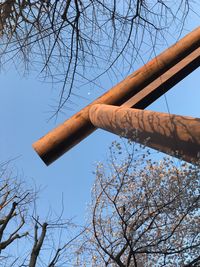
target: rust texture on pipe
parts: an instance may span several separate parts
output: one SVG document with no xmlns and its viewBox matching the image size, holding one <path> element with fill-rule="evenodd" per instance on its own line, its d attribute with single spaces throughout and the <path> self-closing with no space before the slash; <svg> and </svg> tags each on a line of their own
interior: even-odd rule
<svg viewBox="0 0 200 267">
<path fill-rule="evenodd" d="M 91 107 L 89 113 L 90 119 L 94 126 L 116 134 L 130 139 L 160 151 L 182 159 L 191 163 L 195 163 L 199 159 L 200 149 L 200 119 L 186 116 L 171 115 L 171 114 L 157 112 L 130 108 L 120 107 L 102 104 L 98 104 Z"/>
<path fill-rule="evenodd" d="M 174 66 L 164 73 L 159 77 L 136 94 L 127 101 L 120 106 L 128 107 L 132 107 L 140 109 L 143 109 L 152 103 L 158 98 L 174 86 L 180 81 L 193 71 L 200 66 L 200 47 L 199 47 L 189 55 L 179 62 Z"/>
<path fill-rule="evenodd" d="M 121 105 L 144 88 L 190 54 L 200 47 L 200 26 L 198 28 L 186 36 L 178 42 L 129 76 L 124 80 L 112 88 L 106 93 L 84 108 L 53 130 L 33 144 L 33 147 L 45 163 L 48 165 L 58 158 L 68 150 L 78 143 L 95 130 L 95 128 L 89 119 L 89 110 L 92 105 L 100 103 L 114 105 Z M 185 72 L 183 76 L 185 76 L 199 66 L 199 56 L 195 61 L 195 67 L 191 65 Z M 149 104 L 144 102 L 140 108 L 144 108 Z M 159 96 L 154 95 L 154 102 Z M 165 91 L 168 90 L 166 84 Z M 165 93 L 163 89 L 161 94 Z M 146 98 L 148 98 L 147 94 Z"/>
</svg>

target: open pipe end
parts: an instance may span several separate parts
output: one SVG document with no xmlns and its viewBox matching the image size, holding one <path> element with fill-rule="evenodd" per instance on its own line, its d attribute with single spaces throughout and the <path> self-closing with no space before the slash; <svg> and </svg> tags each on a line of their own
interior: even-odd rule
<svg viewBox="0 0 200 267">
<path fill-rule="evenodd" d="M 47 167 L 49 165 L 53 162 L 49 160 L 47 156 L 46 158 L 46 155 L 43 153 L 42 152 L 40 149 L 39 140 L 34 143 L 32 145 L 33 148 L 37 154 Z"/>
</svg>

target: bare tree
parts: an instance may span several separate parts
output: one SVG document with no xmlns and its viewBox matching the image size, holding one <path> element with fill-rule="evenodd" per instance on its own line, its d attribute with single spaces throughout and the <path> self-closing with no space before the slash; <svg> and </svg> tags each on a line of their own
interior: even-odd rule
<svg viewBox="0 0 200 267">
<path fill-rule="evenodd" d="M 76 242 L 76 240 L 84 231 L 74 225 L 71 220 L 63 220 L 61 215 L 59 218 L 52 220 L 50 214 L 44 219 L 39 218 L 36 214 L 36 198 L 38 194 L 32 189 L 27 189 L 25 183 L 19 180 L 19 178 L 12 172 L 8 162 L 0 164 L 0 216 L 0 258 L 1 266 L 10 267 L 22 267 L 49 266 L 47 267 L 65 266 L 73 261 L 70 253 Z"/>
<path fill-rule="evenodd" d="M 153 161 L 150 153 L 134 144 L 126 144 L 122 149 L 121 145 L 115 142 L 110 149 L 109 163 L 104 164 L 100 163 L 97 168 L 96 173 L 96 180 L 93 189 L 91 211 L 92 222 L 85 237 L 86 240 L 84 246 L 80 247 L 80 257 L 83 261 L 93 262 L 93 266 L 119 266 L 123 267 L 174 266 L 199 266 L 200 262 L 200 231 L 199 210 L 200 202 L 199 185 L 200 171 L 199 166 L 193 166 L 180 161 L 176 162 L 169 158 Z"/>
<path fill-rule="evenodd" d="M 69 98 L 72 92 L 72 88 L 79 88 L 85 84 L 90 83 L 96 85 L 98 78 L 105 74 L 112 75 L 112 74 L 121 76 L 120 73 L 124 67 L 126 74 L 134 65 L 134 61 L 142 55 L 148 50 L 149 57 L 159 45 L 165 41 L 167 32 L 178 38 L 184 26 L 185 20 L 189 12 L 194 10 L 194 1 L 190 0 L 151 1 L 141 0 L 116 0 L 112 1 L 108 0 L 89 0 L 85 1 L 79 0 L 45 0 L 41 1 L 27 0 L 5 0 L 0 2 L 0 27 L 1 43 L 0 52 L 2 65 L 12 60 L 18 67 L 20 62 L 27 69 L 32 66 L 45 77 L 52 78 L 55 84 L 62 82 L 62 88 L 59 94 L 59 101 L 57 106 L 57 110 L 61 109 Z M 119 67 L 120 72 L 116 72 Z"/>
<path fill-rule="evenodd" d="M 28 232 L 24 230 L 25 220 L 27 212 L 28 207 L 31 201 L 31 197 L 32 193 L 28 190 L 26 191 L 22 190 L 23 186 L 22 182 L 17 182 L 13 179 L 7 178 L 12 175 L 7 169 L 7 163 L 2 163 L 0 166 L 0 178 L 1 176 L 0 185 L 0 209 L 1 213 L 0 218 L 0 253 L 1 263 L 4 259 L 7 263 L 8 256 L 9 258 L 9 253 L 4 253 L 7 249 L 13 243 L 17 240 L 27 236 Z"/>
</svg>

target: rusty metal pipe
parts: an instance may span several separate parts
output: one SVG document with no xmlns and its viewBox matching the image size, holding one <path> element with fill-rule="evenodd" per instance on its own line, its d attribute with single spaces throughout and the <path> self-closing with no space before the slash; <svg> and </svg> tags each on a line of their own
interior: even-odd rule
<svg viewBox="0 0 200 267">
<path fill-rule="evenodd" d="M 129 99 L 151 83 L 152 82 L 199 47 L 200 47 L 200 26 L 198 28 L 186 36 L 174 45 L 165 51 L 129 76 L 106 93 L 84 108 L 53 130 L 33 144 L 33 147 L 44 162 L 48 165 L 58 158 L 68 150 L 78 143 L 95 130 L 95 128 L 89 119 L 89 115 L 88 113 L 91 105 L 101 103 L 115 105 L 120 105 L 124 103 Z M 140 108 L 144 108 L 149 104 L 147 100 L 147 103 L 143 103 Z M 191 72 L 189 68 L 183 75 L 184 76 Z M 199 57 L 197 62 L 195 64 L 195 69 L 199 64 Z M 166 85 L 166 91 L 170 88 L 171 84 L 168 88 Z M 154 96 L 154 101 L 158 97 Z M 190 68 L 193 70 L 194 67 Z"/>
<path fill-rule="evenodd" d="M 100 104 L 96 104 L 91 107 L 89 113 L 90 119 L 94 126 L 116 134 L 122 136 L 160 151 L 182 159 L 191 163 L 195 163 L 199 159 L 200 153 L 200 119 L 187 116 L 181 116 L 164 113 L 122 107 Z"/>
</svg>

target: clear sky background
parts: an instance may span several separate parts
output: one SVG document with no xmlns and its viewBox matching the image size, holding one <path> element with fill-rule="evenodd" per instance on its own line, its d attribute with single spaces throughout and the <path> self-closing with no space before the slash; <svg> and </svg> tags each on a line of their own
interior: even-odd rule
<svg viewBox="0 0 200 267">
<path fill-rule="evenodd" d="M 92 172 L 95 168 L 95 163 L 100 160 L 104 160 L 108 152 L 108 146 L 116 137 L 109 133 L 99 130 L 94 133 L 75 147 L 54 163 L 48 167 L 40 159 L 32 148 L 31 144 L 50 130 L 86 105 L 91 99 L 104 92 L 99 90 L 90 92 L 86 90 L 85 96 L 89 99 L 75 98 L 76 105 L 71 105 L 72 110 L 65 110 L 65 114 L 60 116 L 56 123 L 52 120 L 48 122 L 48 119 L 52 110 L 50 106 L 56 99 L 56 95 L 50 84 L 42 83 L 33 75 L 23 77 L 11 65 L 10 68 L 2 71 L 0 75 L 0 120 L 1 124 L 0 137 L 0 160 L 5 161 L 9 159 L 17 157 L 13 164 L 15 171 L 30 183 L 42 188 L 40 195 L 40 199 L 37 210 L 43 214 L 47 214 L 49 208 L 59 213 L 61 208 L 62 195 L 65 209 L 63 217 L 68 218 L 74 217 L 77 222 L 83 222 L 86 215 L 86 205 L 90 200 L 91 187 L 93 183 L 94 179 Z M 200 117 L 200 69 L 198 69 L 172 89 L 166 95 L 170 113 Z M 166 99 L 162 97 L 149 107 L 148 109 L 167 112 Z M 199 25 L 200 19 L 197 15 L 194 19 L 191 15 L 185 27 L 184 35 Z M 109 89 L 110 82 L 106 78 L 103 82 L 105 90 Z"/>
</svg>

